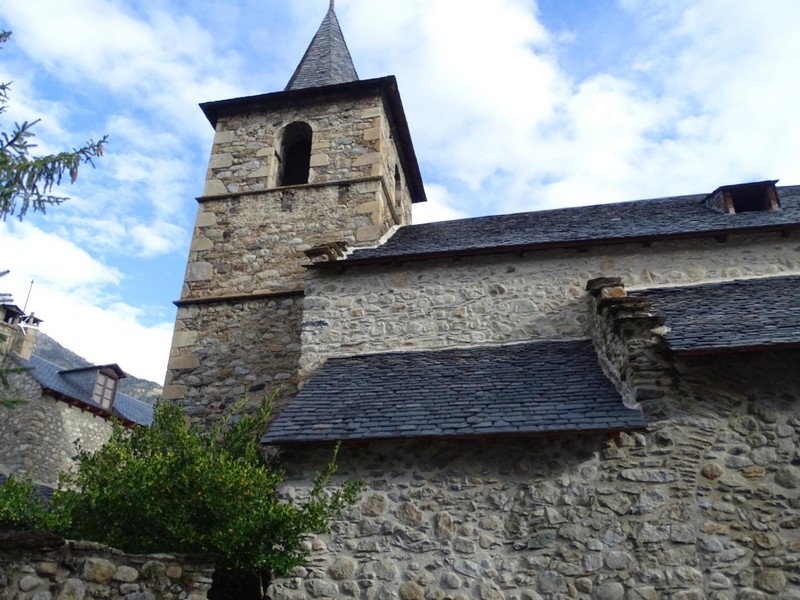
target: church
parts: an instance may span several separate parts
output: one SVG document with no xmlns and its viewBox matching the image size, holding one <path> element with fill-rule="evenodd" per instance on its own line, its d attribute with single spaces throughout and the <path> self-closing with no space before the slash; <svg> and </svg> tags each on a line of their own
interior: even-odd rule
<svg viewBox="0 0 800 600">
<path fill-rule="evenodd" d="M 303 495 L 339 440 L 338 477 L 364 481 L 360 502 L 333 524 L 332 532 L 308 540 L 309 562 L 290 578 L 273 582 L 268 595 L 277 600 L 332 598 L 427 600 L 511 600 L 800 599 L 800 306 L 800 187 L 779 187 L 776 181 L 719 182 L 719 187 L 683 196 L 412 225 L 412 205 L 427 200 L 396 78 L 359 79 L 332 5 L 284 91 L 201 104 L 215 133 L 178 309 L 163 398 L 181 403 L 192 422 L 212 422 L 243 395 L 255 402 L 276 391 L 276 416 L 262 442 L 282 455 L 287 471 L 287 495 Z"/>
</svg>

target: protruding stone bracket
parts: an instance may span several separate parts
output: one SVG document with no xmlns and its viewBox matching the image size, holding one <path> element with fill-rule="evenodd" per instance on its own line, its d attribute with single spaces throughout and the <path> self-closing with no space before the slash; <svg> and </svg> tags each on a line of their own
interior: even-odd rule
<svg viewBox="0 0 800 600">
<path fill-rule="evenodd" d="M 348 246 L 346 242 L 342 241 L 336 241 L 319 245 L 311 248 L 305 251 L 306 256 L 314 263 L 323 262 L 333 262 L 345 257 Z"/>
</svg>

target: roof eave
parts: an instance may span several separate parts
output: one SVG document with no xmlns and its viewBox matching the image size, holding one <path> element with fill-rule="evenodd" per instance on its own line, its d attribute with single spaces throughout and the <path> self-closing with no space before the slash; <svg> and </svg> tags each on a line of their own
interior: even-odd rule
<svg viewBox="0 0 800 600">
<path fill-rule="evenodd" d="M 672 348 L 673 353 L 682 357 L 725 355 L 737 353 L 746 353 L 791 350 L 800 348 L 800 342 L 780 342 L 776 343 L 747 344 L 723 346 L 712 346 L 688 348 Z"/>
<path fill-rule="evenodd" d="M 493 432 L 469 434 L 457 434 L 393 436 L 379 436 L 371 437 L 316 439 L 288 439 L 268 440 L 268 435 L 261 438 L 261 444 L 268 446 L 318 446 L 337 443 L 357 445 L 366 443 L 391 441 L 400 442 L 472 441 L 479 440 L 489 440 L 502 437 L 503 439 L 514 438 L 533 438 L 585 435 L 616 435 L 620 433 L 639 432 L 647 430 L 646 423 L 640 426 L 590 429 L 572 429 L 544 431 Z"/>
<path fill-rule="evenodd" d="M 639 236 L 569 240 L 514 245 L 496 246 L 479 248 L 410 254 L 401 254 L 363 258 L 351 258 L 335 261 L 324 261 L 307 265 L 308 268 L 343 268 L 353 266 L 366 266 L 376 264 L 411 262 L 427 260 L 455 258 L 474 256 L 504 254 L 556 249 L 587 249 L 593 246 L 626 244 L 633 243 L 647 243 L 685 239 L 694 239 L 725 236 L 735 234 L 768 233 L 800 230 L 800 223 L 779 224 L 757 227 L 709 230 L 693 232 Z"/>
</svg>

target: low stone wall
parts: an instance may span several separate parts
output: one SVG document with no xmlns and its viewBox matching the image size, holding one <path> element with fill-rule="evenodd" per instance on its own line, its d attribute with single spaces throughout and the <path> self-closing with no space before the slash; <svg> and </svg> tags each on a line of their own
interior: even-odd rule
<svg viewBox="0 0 800 600">
<path fill-rule="evenodd" d="M 359 505 L 336 523 L 331 534 L 308 541 L 311 559 L 290 578 L 275 583 L 269 593 L 273 599 L 338 598 L 424 600 L 657 600 L 733 600 L 800 599 L 800 444 L 800 351 L 675 359 L 674 367 L 679 376 L 664 389 L 662 417 L 646 431 L 636 434 L 423 441 L 343 445 L 339 455 L 340 475 L 366 481 Z M 331 449 L 285 448 L 290 496 L 306 493 L 312 465 L 324 465 Z"/>
<path fill-rule="evenodd" d="M 68 542 L 19 533 L 13 534 L 0 534 L 0 600 L 89 600 L 95 598 L 114 600 L 205 600 L 211 585 L 214 566 L 207 559 L 176 556 L 164 554 L 146 556 L 142 555 L 127 555 L 106 546 L 84 542 Z"/>
</svg>

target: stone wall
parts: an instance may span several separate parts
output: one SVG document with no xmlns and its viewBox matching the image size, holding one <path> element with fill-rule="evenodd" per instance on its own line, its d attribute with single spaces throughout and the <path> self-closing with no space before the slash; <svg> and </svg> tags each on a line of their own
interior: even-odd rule
<svg viewBox="0 0 800 600">
<path fill-rule="evenodd" d="M 302 317 L 302 293 L 230 302 L 185 305 L 179 306 L 167 377 L 162 398 L 170 400 L 183 400 L 189 417 L 195 422 L 213 422 L 227 407 L 247 395 L 254 403 L 279 388 L 282 399 L 293 396 L 297 388 L 297 375 L 300 352 L 299 340 Z"/>
<path fill-rule="evenodd" d="M 385 204 L 383 188 L 379 177 L 357 182 L 284 188 L 235 197 L 204 199 L 200 201 L 182 295 L 183 299 L 253 294 L 301 289 L 305 274 L 303 265 L 311 263 L 304 252 L 313 247 L 327 242 L 344 241 L 354 245 L 365 239 L 374 240 L 394 225 L 379 208 Z"/>
<path fill-rule="evenodd" d="M 0 600 L 89 600 L 95 598 L 114 600 L 204 600 L 211 585 L 213 566 L 208 559 L 166 555 L 127 555 L 106 546 L 83 542 L 64 542 L 59 540 L 31 541 L 27 535 L 16 534 L 16 536 L 0 535 Z"/>
<path fill-rule="evenodd" d="M 363 97 L 337 98 L 321 96 L 304 104 L 294 102 L 288 106 L 220 118 L 217 123 L 203 195 L 210 196 L 251 191 L 261 191 L 277 187 L 278 157 L 283 129 L 292 122 L 305 122 L 312 128 L 312 144 L 309 183 L 323 183 L 371 177 L 385 177 L 392 182 L 388 187 L 394 196 L 395 166 L 400 166 L 403 194 L 407 197 L 405 174 L 400 163 L 384 102 L 378 94 Z M 402 202 L 408 211 L 406 223 L 410 222 L 410 202 Z"/>
<path fill-rule="evenodd" d="M 575 250 L 552 250 L 461 259 L 403 263 L 339 270 L 313 269 L 307 282 L 301 366 L 304 376 L 314 372 L 327 357 L 407 349 L 422 349 L 584 336 L 589 319 L 584 288 L 588 279 L 610 275 L 619 276 L 630 289 L 667 285 L 677 285 L 800 272 L 800 249 L 796 235 L 786 238 L 773 234 L 761 236 L 730 236 L 724 244 L 711 238 L 665 242 L 592 247 L 582 253 Z"/>
<path fill-rule="evenodd" d="M 210 159 L 206 185 L 199 206 L 178 313 L 163 398 L 183 401 L 197 420 L 218 414 L 222 404 L 252 391 L 283 384 L 282 393 L 287 396 L 295 390 L 300 338 L 301 308 L 291 294 L 303 291 L 306 265 L 312 262 L 304 252 L 319 246 L 342 241 L 352 246 L 373 244 L 395 226 L 411 223 L 411 200 L 393 136 L 390 118 L 380 94 L 355 98 L 319 98 L 307 104 L 272 108 L 219 119 Z M 313 130 L 309 184 L 277 188 L 278 154 L 283 127 L 297 121 L 307 122 Z"/>
<path fill-rule="evenodd" d="M 312 559 L 291 578 L 277 582 L 269 592 L 277 600 L 292 600 L 309 597 L 422 600 L 579 599 L 617 600 L 800 599 L 800 471 L 796 465 L 800 451 L 800 352 L 794 351 L 674 359 L 675 379 L 668 379 L 663 391 L 663 417 L 638 434 L 389 442 L 344 446 L 339 454 L 340 475 L 366 481 L 358 506 L 337 522 L 331 534 L 308 540 Z M 323 465 L 331 449 L 303 448 L 284 450 L 292 496 L 305 494 L 311 465 Z"/>
<path fill-rule="evenodd" d="M 21 400 L 20 404 L 10 408 L 0 406 L 0 469 L 10 472 L 30 474 L 34 481 L 54 487 L 60 473 L 74 467 L 74 460 L 79 448 L 89 451 L 95 451 L 107 441 L 113 428 L 107 420 L 43 394 L 41 386 L 26 373 L 11 375 L 9 388 L 4 389 L 4 397 Z"/>
</svg>

